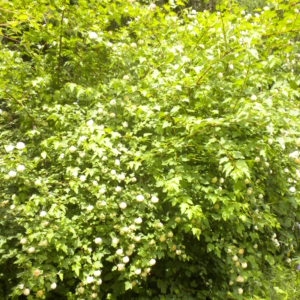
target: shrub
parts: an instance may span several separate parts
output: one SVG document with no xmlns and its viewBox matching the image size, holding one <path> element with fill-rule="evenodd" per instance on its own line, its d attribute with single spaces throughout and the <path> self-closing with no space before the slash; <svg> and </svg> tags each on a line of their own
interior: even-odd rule
<svg viewBox="0 0 300 300">
<path fill-rule="evenodd" d="M 178 15 L 172 11 L 175 6 L 165 5 L 161 8 L 132 1 L 15 1 L 2 1 L 1 15 L 2 33 L 0 98 L 1 116 L 0 177 L 2 198 L 0 206 L 1 242 L 0 254 L 2 299 L 16 299 L 24 294 L 29 299 L 199 299 L 261 299 L 270 295 L 267 274 L 268 267 L 278 264 L 294 265 L 293 258 L 298 250 L 299 157 L 299 43 L 296 38 L 300 27 L 297 7 L 280 1 L 251 16 L 232 4 L 232 14 L 224 3 L 215 14 L 196 12 L 180 7 Z"/>
</svg>

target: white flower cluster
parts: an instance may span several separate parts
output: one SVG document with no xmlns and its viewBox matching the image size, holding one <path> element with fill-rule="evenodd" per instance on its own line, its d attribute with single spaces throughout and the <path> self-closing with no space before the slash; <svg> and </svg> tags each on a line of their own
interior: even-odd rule
<svg viewBox="0 0 300 300">
<path fill-rule="evenodd" d="M 280 247 L 280 244 L 276 238 L 277 236 L 275 232 L 274 234 L 273 234 L 271 239 L 277 248 Z"/>
</svg>

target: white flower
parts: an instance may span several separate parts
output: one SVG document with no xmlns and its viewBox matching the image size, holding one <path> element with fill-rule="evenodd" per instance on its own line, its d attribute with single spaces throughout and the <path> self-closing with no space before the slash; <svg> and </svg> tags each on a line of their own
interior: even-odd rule
<svg viewBox="0 0 300 300">
<path fill-rule="evenodd" d="M 88 276 L 86 280 L 87 283 L 89 284 L 93 282 L 94 280 L 95 279 L 91 276 Z"/>
<path fill-rule="evenodd" d="M 154 259 L 150 259 L 149 264 L 151 265 L 149 266 L 154 266 L 156 264 L 156 260 Z"/>
<path fill-rule="evenodd" d="M 95 243 L 97 244 L 101 244 L 102 243 L 102 239 L 99 237 L 97 238 L 95 238 Z"/>
<path fill-rule="evenodd" d="M 241 265 L 243 269 L 247 268 L 247 263 L 245 262 L 243 263 L 241 264 L 243 265 Z"/>
<path fill-rule="evenodd" d="M 270 7 L 266 6 L 263 8 L 265 11 L 269 10 L 269 8 Z"/>
<path fill-rule="evenodd" d="M 136 230 L 136 228 L 134 224 L 133 224 L 129 226 L 130 230 L 132 231 Z"/>
<path fill-rule="evenodd" d="M 126 128 L 128 127 L 128 123 L 127 122 L 123 122 L 122 125 L 125 129 Z"/>
<path fill-rule="evenodd" d="M 19 287 L 20 290 L 23 290 L 24 288 L 24 284 L 20 284 Z"/>
<path fill-rule="evenodd" d="M 89 212 L 93 210 L 93 206 L 92 205 L 88 205 L 90 206 L 87 206 L 87 211 L 89 211 Z"/>
<path fill-rule="evenodd" d="M 115 189 L 116 192 L 121 192 L 122 188 L 119 186 L 118 185 Z"/>
<path fill-rule="evenodd" d="M 219 182 L 221 183 L 219 184 L 223 184 L 225 180 L 223 179 L 225 178 L 220 178 Z"/>
<path fill-rule="evenodd" d="M 118 179 L 122 181 L 125 180 L 125 175 L 124 174 L 120 174 L 119 176 L 118 174 Z"/>
<path fill-rule="evenodd" d="M 243 9 L 241 12 L 241 15 L 245 15 L 245 11 Z"/>
<path fill-rule="evenodd" d="M 99 270 L 95 270 L 94 273 L 93 273 L 95 277 L 99 277 L 101 275 L 101 271 Z"/>
<path fill-rule="evenodd" d="M 141 237 L 140 236 L 136 236 L 133 238 L 135 242 L 139 242 L 141 239 Z"/>
<path fill-rule="evenodd" d="M 292 260 L 289 258 L 287 258 L 286 261 L 289 265 L 290 264 Z"/>
<path fill-rule="evenodd" d="M 285 168 L 284 171 L 286 173 L 290 172 L 289 171 L 288 168 Z"/>
<path fill-rule="evenodd" d="M 129 260 L 130 260 L 128 256 L 124 256 L 126 257 L 123 257 L 122 261 L 124 262 L 122 263 L 126 263 L 125 264 L 129 262 Z"/>
<path fill-rule="evenodd" d="M 94 300 L 95 299 L 98 297 L 98 294 L 96 293 L 92 293 L 91 296 Z"/>
<path fill-rule="evenodd" d="M 34 253 L 35 252 L 35 248 L 34 247 L 30 247 L 28 250 L 28 253 Z"/>
<path fill-rule="evenodd" d="M 113 238 L 112 240 L 112 244 L 118 245 L 117 244 L 119 243 L 119 239 L 117 238 Z"/>
<path fill-rule="evenodd" d="M 103 114 L 103 109 L 101 108 L 99 108 L 98 111 L 99 114 Z"/>
<path fill-rule="evenodd" d="M 115 118 L 115 113 L 111 113 L 109 114 L 110 118 Z"/>
<path fill-rule="evenodd" d="M 253 246 L 254 249 L 257 249 L 258 247 L 257 243 L 256 245 L 255 243 Z"/>
<path fill-rule="evenodd" d="M 89 122 L 88 120 L 86 124 L 88 124 L 86 125 L 90 127 L 93 126 L 94 121 L 92 120 L 89 120 Z"/>
<path fill-rule="evenodd" d="M 135 223 L 137 224 L 141 224 L 142 222 L 142 218 L 139 217 L 135 219 Z"/>
<path fill-rule="evenodd" d="M 134 176 L 131 181 L 134 182 L 138 181 L 137 180 Z"/>
<path fill-rule="evenodd" d="M 122 250 L 121 248 L 117 250 L 116 253 L 116 254 L 120 256 L 121 255 L 123 254 L 123 248 Z"/>
<path fill-rule="evenodd" d="M 233 64 L 229 64 L 229 68 L 232 69 L 234 68 Z"/>
<path fill-rule="evenodd" d="M 57 285 L 55 282 L 53 283 L 52 283 L 50 287 L 51 287 L 52 290 L 56 289 Z"/>
<path fill-rule="evenodd" d="M 19 150 L 23 150 L 25 148 L 25 144 L 22 142 L 18 142 L 16 146 L 17 149 Z"/>
<path fill-rule="evenodd" d="M 78 176 L 78 172 L 77 171 L 73 171 L 72 174 L 73 177 L 77 177 Z"/>
<path fill-rule="evenodd" d="M 122 271 L 124 268 L 124 264 L 117 264 L 118 271 Z"/>
<path fill-rule="evenodd" d="M 119 205 L 120 208 L 122 209 L 126 209 L 127 205 L 125 202 L 121 202 Z"/>
<path fill-rule="evenodd" d="M 97 33 L 93 32 L 89 32 L 89 38 L 92 39 L 97 39 L 98 37 Z"/>
<path fill-rule="evenodd" d="M 256 95 L 252 95 L 250 99 L 253 101 L 256 101 L 257 100 L 257 96 Z"/>
<path fill-rule="evenodd" d="M 138 195 L 136 198 L 136 199 L 138 202 L 142 202 L 144 200 L 144 196 L 142 195 Z"/>
<path fill-rule="evenodd" d="M 250 189 L 247 189 L 247 194 L 250 195 L 252 194 L 252 188 L 248 188 Z"/>
<path fill-rule="evenodd" d="M 86 181 L 86 176 L 82 175 L 81 175 L 79 179 L 81 179 L 79 180 L 83 182 Z"/>
<path fill-rule="evenodd" d="M 8 153 L 13 151 L 14 150 L 14 146 L 12 145 L 8 145 L 6 148 L 6 152 Z"/>
<path fill-rule="evenodd" d="M 296 192 L 296 191 L 295 187 L 290 187 L 289 191 L 290 189 L 290 193 L 291 191 L 292 193 Z"/>
<path fill-rule="evenodd" d="M 271 139 L 272 138 L 268 139 L 268 144 L 271 145 L 273 144 L 273 140 Z"/>
<path fill-rule="evenodd" d="M 153 3 L 152 3 L 149 5 L 149 9 L 153 11 L 154 9 L 155 11 L 156 5 Z"/>
<path fill-rule="evenodd" d="M 78 290 L 79 293 L 82 294 L 84 293 L 85 289 L 83 287 L 79 287 Z"/>
<path fill-rule="evenodd" d="M 159 200 L 156 196 L 152 196 L 151 201 L 153 203 L 158 203 L 159 201 Z"/>
<path fill-rule="evenodd" d="M 71 146 L 69 149 L 70 154 L 71 153 L 74 153 L 76 151 L 76 147 L 75 146 Z"/>
<path fill-rule="evenodd" d="M 111 107 L 112 106 L 115 106 L 116 104 L 116 100 L 114 99 L 113 98 L 110 102 Z"/>
<path fill-rule="evenodd" d="M 135 272 L 136 275 L 140 275 L 141 273 L 141 269 L 136 269 Z"/>
<path fill-rule="evenodd" d="M 260 157 L 255 157 L 255 162 L 260 162 Z"/>
<path fill-rule="evenodd" d="M 134 48 L 138 47 L 137 46 L 137 44 L 135 43 L 131 43 L 131 47 Z"/>
<path fill-rule="evenodd" d="M 17 170 L 19 172 L 23 172 L 25 170 L 25 166 L 23 165 L 18 165 Z"/>
<path fill-rule="evenodd" d="M 92 182 L 93 186 L 98 186 L 98 181 L 95 180 Z"/>
<path fill-rule="evenodd" d="M 20 245 L 21 244 L 23 245 L 27 243 L 27 239 L 26 238 L 22 238 L 20 241 Z"/>
<path fill-rule="evenodd" d="M 239 287 L 238 292 L 240 295 L 243 294 L 243 290 L 244 289 L 240 288 Z"/>
<path fill-rule="evenodd" d="M 143 45 L 144 44 L 144 40 L 140 39 L 138 41 L 138 45 Z"/>
<path fill-rule="evenodd" d="M 254 227 L 255 230 L 258 230 L 258 226 L 256 224 Z"/>
<path fill-rule="evenodd" d="M 181 250 L 176 250 L 176 255 L 181 255 Z"/>
<path fill-rule="evenodd" d="M 12 211 L 15 207 L 15 205 L 11 205 L 10 208 Z"/>
<path fill-rule="evenodd" d="M 258 199 L 263 199 L 263 195 L 261 194 L 260 193 L 258 197 L 260 198 Z"/>
<path fill-rule="evenodd" d="M 291 158 L 295 158 L 294 159 L 298 158 L 299 155 L 299 151 L 296 151 L 289 154 L 290 159 Z"/>
<path fill-rule="evenodd" d="M 105 190 L 106 189 L 102 188 L 99 190 L 99 192 L 101 195 L 105 194 Z"/>
<path fill-rule="evenodd" d="M 101 285 L 102 283 L 102 279 L 99 279 L 96 283 L 97 285 Z"/>
<path fill-rule="evenodd" d="M 233 262 L 234 261 L 238 261 L 238 257 L 236 255 L 232 257 Z"/>
<path fill-rule="evenodd" d="M 30 291 L 27 287 L 23 292 L 24 295 L 27 296 L 30 294 Z"/>
<path fill-rule="evenodd" d="M 229 248 L 228 247 L 227 253 L 231 253 L 233 251 Z"/>
<path fill-rule="evenodd" d="M 123 78 L 123 80 L 129 80 L 130 79 L 128 75 L 124 75 Z"/>
<path fill-rule="evenodd" d="M 223 78 L 223 73 L 219 72 L 221 73 L 218 73 L 217 75 L 219 79 Z"/>
<path fill-rule="evenodd" d="M 115 161 L 115 165 L 118 166 L 120 166 L 120 160 L 116 159 Z"/>
<path fill-rule="evenodd" d="M 47 212 L 45 211 L 41 211 L 40 216 L 41 217 L 45 217 L 47 214 Z"/>
<path fill-rule="evenodd" d="M 11 170 L 10 172 L 9 170 L 8 176 L 12 178 L 15 177 L 16 177 L 17 173 L 15 171 Z"/>
</svg>

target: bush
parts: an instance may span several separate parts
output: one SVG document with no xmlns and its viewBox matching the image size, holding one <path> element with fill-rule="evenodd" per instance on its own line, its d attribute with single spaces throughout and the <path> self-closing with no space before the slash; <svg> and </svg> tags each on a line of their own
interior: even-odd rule
<svg viewBox="0 0 300 300">
<path fill-rule="evenodd" d="M 251 16 L 231 3 L 232 14 L 224 3 L 215 14 L 195 12 L 177 5 L 178 15 L 173 12 L 174 6 L 166 5 L 162 8 L 128 1 L 13 1 L 3 1 L 0 15 L 2 27 L 0 102 L 1 114 L 0 178 L 2 199 L 0 205 L 1 249 L 0 299 L 35 299 L 227 299 L 268 299 L 270 292 L 268 278 L 269 266 L 282 265 L 294 267 L 298 250 L 299 190 L 300 173 L 297 169 L 299 161 L 299 43 L 296 38 L 300 27 L 297 7 L 281 1 Z"/>
</svg>

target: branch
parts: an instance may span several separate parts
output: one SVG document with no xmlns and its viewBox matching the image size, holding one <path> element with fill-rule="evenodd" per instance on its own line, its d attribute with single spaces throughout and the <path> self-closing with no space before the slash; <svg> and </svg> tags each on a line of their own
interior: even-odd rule
<svg viewBox="0 0 300 300">
<path fill-rule="evenodd" d="M 196 87 L 198 85 L 201 80 L 206 74 L 213 66 L 213 65 L 219 61 L 235 49 L 231 49 L 226 52 L 217 60 L 211 65 L 210 65 L 208 69 L 205 70 L 203 74 L 199 77 L 196 83 Z"/>
<path fill-rule="evenodd" d="M 61 57 L 62 41 L 63 28 L 63 24 L 64 14 L 65 10 L 63 9 L 61 21 L 61 31 L 60 35 L 59 50 L 58 67 L 58 89 L 60 89 L 60 73 L 61 61 Z M 64 2 L 63 5 L 64 7 Z"/>
</svg>

